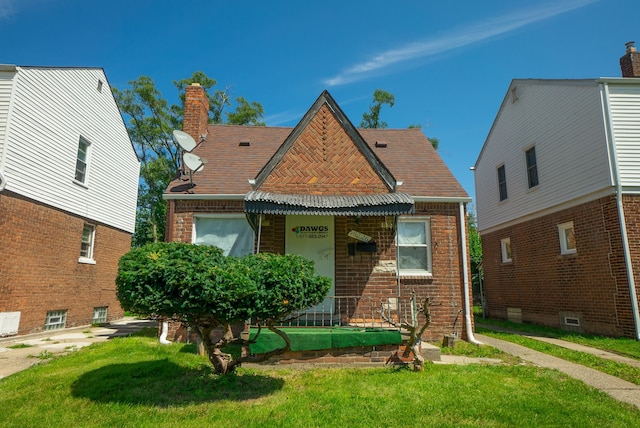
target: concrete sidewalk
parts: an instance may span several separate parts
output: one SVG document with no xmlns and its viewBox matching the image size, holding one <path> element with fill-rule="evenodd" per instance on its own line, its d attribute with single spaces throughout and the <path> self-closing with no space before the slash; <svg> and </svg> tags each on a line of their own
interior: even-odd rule
<svg viewBox="0 0 640 428">
<path fill-rule="evenodd" d="M 479 334 L 475 334 L 476 338 L 483 343 L 520 358 L 537 366 L 557 370 L 600 390 L 620 401 L 631 404 L 640 409 L 640 386 L 632 383 L 587 367 L 577 364 L 509 342 Z M 564 341 L 561 346 L 572 348 L 581 352 L 588 352 L 600 356 L 601 351 Z M 538 337 L 531 337 L 535 339 L 541 339 Z"/>
<path fill-rule="evenodd" d="M 117 337 L 128 336 L 147 327 L 157 328 L 157 321 L 136 319 L 132 317 L 126 317 L 104 326 L 96 327 L 88 326 L 59 330 L 54 330 L 33 334 L 0 339 L 0 379 L 35 365 L 49 360 L 48 355 L 63 355 L 97 342 L 108 340 Z M 26 345 L 28 347 L 15 348 L 11 347 L 20 344 Z"/>
</svg>

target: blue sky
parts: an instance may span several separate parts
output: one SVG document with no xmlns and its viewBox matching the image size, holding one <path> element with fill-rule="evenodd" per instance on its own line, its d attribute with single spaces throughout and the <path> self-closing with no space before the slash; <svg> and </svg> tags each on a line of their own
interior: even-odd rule
<svg viewBox="0 0 640 428">
<path fill-rule="evenodd" d="M 216 79 L 220 88 L 229 88 L 232 96 L 241 96 L 264 105 L 267 126 L 294 126 L 323 90 L 327 88 L 356 126 L 369 106 L 374 89 L 381 88 L 394 94 L 397 102 L 393 108 L 383 108 L 381 118 L 392 128 L 405 128 L 412 124 L 421 124 L 425 135 L 440 139 L 440 155 L 469 194 L 474 197 L 472 166 L 475 162 L 509 84 L 513 78 L 579 78 L 620 77 L 619 60 L 628 41 L 637 40 L 640 48 L 640 0 L 471 0 L 445 1 L 403 0 L 244 1 L 164 0 L 95 1 L 85 0 L 0 0 L 0 63 L 51 66 L 95 66 L 104 68 L 111 85 L 124 90 L 130 81 L 142 75 L 151 76 L 170 103 L 178 100 L 172 81 L 184 78 L 199 70 Z"/>
</svg>

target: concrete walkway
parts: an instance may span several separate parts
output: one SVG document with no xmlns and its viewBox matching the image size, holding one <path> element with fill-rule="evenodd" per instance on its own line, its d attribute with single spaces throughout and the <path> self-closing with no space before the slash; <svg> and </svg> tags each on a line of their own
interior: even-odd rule
<svg viewBox="0 0 640 428">
<path fill-rule="evenodd" d="M 507 353 L 511 354 L 537 366 L 557 370 L 600 390 L 620 401 L 631 404 L 640 409 L 640 386 L 632 383 L 587 367 L 577 364 L 512 343 L 476 333 L 475 338 L 483 343 Z M 554 341 L 561 342 L 560 346 L 601 356 L 602 351 L 571 343 L 553 339 Z M 531 337 L 535 339 L 543 339 L 536 336 Z M 605 354 L 614 355 L 609 353 Z"/>
<path fill-rule="evenodd" d="M 127 317 L 100 327 L 87 326 L 60 330 L 56 330 L 27 335 L 9 337 L 0 339 L 0 379 L 28 368 L 34 365 L 48 361 L 50 356 L 57 355 L 63 355 L 97 342 L 108 340 L 113 338 L 127 336 L 146 327 L 157 328 L 157 321 L 141 320 L 131 317 Z M 17 348 L 12 347 L 20 344 L 28 346 Z"/>
</svg>

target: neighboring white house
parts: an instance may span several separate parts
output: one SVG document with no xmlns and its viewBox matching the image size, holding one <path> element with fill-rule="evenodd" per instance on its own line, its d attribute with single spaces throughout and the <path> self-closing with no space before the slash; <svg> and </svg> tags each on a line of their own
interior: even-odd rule
<svg viewBox="0 0 640 428">
<path fill-rule="evenodd" d="M 0 236 L 3 256 L 0 262 L 0 336 L 104 321 L 123 314 L 115 295 L 115 278 L 118 258 L 130 248 L 130 238 L 134 230 L 139 169 L 139 164 L 104 71 L 100 68 L 0 66 Z"/>
<path fill-rule="evenodd" d="M 640 320 L 638 312 L 638 284 L 640 280 L 640 77 L 640 58 L 633 45 L 629 43 L 627 53 L 621 60 L 624 77 L 583 80 L 513 80 L 510 85 L 475 166 L 475 179 L 478 229 L 482 237 L 486 300 L 490 316 L 606 335 L 638 336 Z M 630 72 L 629 63 L 634 63 L 638 74 Z"/>
</svg>

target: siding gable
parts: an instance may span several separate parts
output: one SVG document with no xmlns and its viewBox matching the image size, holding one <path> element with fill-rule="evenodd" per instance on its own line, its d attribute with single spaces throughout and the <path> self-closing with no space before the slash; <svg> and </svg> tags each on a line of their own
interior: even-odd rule
<svg viewBox="0 0 640 428">
<path fill-rule="evenodd" d="M 356 130 L 325 91 L 257 177 L 258 190 L 273 193 L 325 195 L 348 195 L 389 193 L 394 190 L 395 180 L 391 174 L 375 155 Z"/>
<path fill-rule="evenodd" d="M 623 85 L 609 84 L 609 100 L 611 120 L 614 140 L 615 142 L 619 176 L 622 186 L 640 188 L 640 175 L 638 166 L 640 165 L 640 85 L 621 84 Z"/>
</svg>

